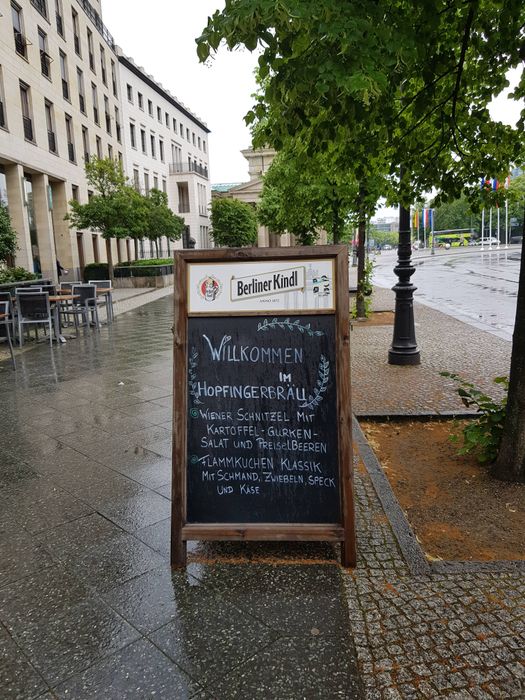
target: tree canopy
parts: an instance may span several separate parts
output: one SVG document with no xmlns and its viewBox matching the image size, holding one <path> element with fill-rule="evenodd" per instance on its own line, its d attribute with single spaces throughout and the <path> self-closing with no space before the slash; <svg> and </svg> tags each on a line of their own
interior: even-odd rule
<svg viewBox="0 0 525 700">
<path fill-rule="evenodd" d="M 152 241 L 158 246 L 158 238 L 165 237 L 173 241 L 180 239 L 185 226 L 183 218 L 177 215 L 169 208 L 167 194 L 153 187 L 146 197 L 142 197 L 142 209 L 141 213 L 142 225 L 142 236 L 147 238 Z"/>
<path fill-rule="evenodd" d="M 210 219 L 211 225 L 210 235 L 217 246 L 232 247 L 240 247 L 254 245 L 257 241 L 257 221 L 254 208 L 247 204 L 238 200 L 227 198 L 220 198 L 212 200 Z"/>
</svg>

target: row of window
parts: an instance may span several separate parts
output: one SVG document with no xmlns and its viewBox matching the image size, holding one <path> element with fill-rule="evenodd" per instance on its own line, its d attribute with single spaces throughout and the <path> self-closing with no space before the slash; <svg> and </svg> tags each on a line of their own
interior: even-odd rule
<svg viewBox="0 0 525 700">
<path fill-rule="evenodd" d="M 19 55 L 28 60 L 28 47 L 31 43 L 25 36 L 22 9 L 14 0 L 11 3 L 11 10 L 15 50 Z M 47 33 L 38 26 L 38 45 L 42 75 L 51 80 L 51 66 L 52 58 L 49 53 Z M 75 52 L 82 59 L 82 45 L 80 39 L 80 34 L 78 14 L 72 7 L 73 35 Z M 86 28 L 88 60 L 91 71 L 96 74 L 97 70 L 96 65 L 93 34 L 90 29 Z M 105 47 L 100 43 L 99 48 L 99 59 L 102 82 L 107 88 L 108 80 Z M 61 0 L 55 0 L 56 10 L 56 24 L 58 33 L 65 41 L 65 34 L 62 10 Z M 113 95 L 118 98 L 118 86 L 115 60 L 110 59 L 111 78 Z M 47 6 L 43 0 L 31 0 L 33 4 L 47 20 Z M 60 51 L 61 76 L 63 83 L 63 91 L 67 91 L 64 87 L 64 73 L 62 69 L 65 62 L 65 53 Z"/>
<path fill-rule="evenodd" d="M 142 190 L 140 182 L 139 169 L 136 167 L 134 167 L 133 172 L 133 184 L 136 190 L 140 192 Z M 143 178 L 144 186 L 143 190 L 146 195 L 148 195 L 150 191 L 150 174 L 148 170 L 144 170 Z M 159 189 L 159 177 L 157 173 L 152 173 L 152 184 L 151 186 L 155 189 Z M 163 193 L 167 193 L 167 182 L 165 178 L 162 178 L 161 185 Z"/>
<path fill-rule="evenodd" d="M 206 153 L 206 141 L 192 132 L 179 121 L 178 124 L 176 118 L 170 118 L 169 112 L 164 112 L 164 120 L 165 126 L 169 129 L 172 127 L 175 134 L 179 133 L 182 138 L 186 137 L 186 140 Z M 127 98 L 130 103 L 134 105 L 133 87 L 127 83 Z M 140 109 L 144 111 L 144 98 L 143 94 L 137 91 L 137 102 Z M 152 101 L 149 99 L 147 100 L 148 114 L 154 119 L 154 110 Z M 161 107 L 156 106 L 156 116 L 159 123 L 163 123 L 163 115 Z"/>
</svg>

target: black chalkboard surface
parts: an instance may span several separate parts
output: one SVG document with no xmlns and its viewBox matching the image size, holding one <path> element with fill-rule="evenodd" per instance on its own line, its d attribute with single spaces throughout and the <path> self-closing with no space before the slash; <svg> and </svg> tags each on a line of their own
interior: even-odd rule
<svg viewBox="0 0 525 700">
<path fill-rule="evenodd" d="M 335 339 L 335 315 L 281 316 L 192 317 L 188 319 L 187 351 L 188 367 L 187 468 L 187 523 L 339 523 L 341 519 L 339 476 Z"/>
</svg>

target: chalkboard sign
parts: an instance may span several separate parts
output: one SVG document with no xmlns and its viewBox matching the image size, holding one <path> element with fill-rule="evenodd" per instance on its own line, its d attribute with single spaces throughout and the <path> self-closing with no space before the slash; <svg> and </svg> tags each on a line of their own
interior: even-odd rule
<svg viewBox="0 0 525 700">
<path fill-rule="evenodd" d="M 172 566 L 184 566 L 186 539 L 333 539 L 343 543 L 343 564 L 355 564 L 351 467 L 350 398 L 349 383 L 347 251 L 341 246 L 294 249 L 186 251 L 175 254 L 176 279 L 183 281 L 175 295 L 174 420 L 172 547 Z"/>
</svg>

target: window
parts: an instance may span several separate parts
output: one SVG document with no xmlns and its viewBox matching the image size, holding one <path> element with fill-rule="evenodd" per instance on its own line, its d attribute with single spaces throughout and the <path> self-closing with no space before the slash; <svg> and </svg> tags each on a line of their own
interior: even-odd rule
<svg viewBox="0 0 525 700">
<path fill-rule="evenodd" d="M 183 123 L 179 123 L 180 136 L 184 137 L 184 128 L 182 124 Z"/>
<path fill-rule="evenodd" d="M 132 148 L 136 148 L 136 131 L 135 124 L 134 124 L 130 122 L 129 126 L 130 134 L 130 140 Z"/>
<path fill-rule="evenodd" d="M 138 97 L 138 104 L 139 108 L 143 110 L 144 109 L 143 102 L 143 97 L 142 93 L 139 92 L 137 95 Z"/>
<path fill-rule="evenodd" d="M 111 161 L 113 158 L 113 148 L 111 144 L 108 144 L 108 157 Z"/>
<path fill-rule="evenodd" d="M 194 147 L 196 144 L 196 139 L 195 134 L 196 133 L 192 132 L 192 142 Z"/>
<path fill-rule="evenodd" d="M 29 87 L 24 83 L 20 82 L 20 93 L 22 113 L 23 125 L 25 139 L 34 143 L 34 134 L 31 113 Z"/>
<path fill-rule="evenodd" d="M 146 154 L 147 153 L 146 138 L 146 133 L 144 129 L 141 129 L 140 133 L 141 137 L 141 146 L 142 152 Z"/>
<path fill-rule="evenodd" d="M 175 133 L 176 135 L 177 129 L 177 122 L 175 118 L 172 119 L 172 124 L 173 130 Z"/>
<path fill-rule="evenodd" d="M 99 126 L 99 116 L 98 103 L 97 86 L 93 83 L 91 84 L 92 94 L 93 114 L 95 123 Z"/>
<path fill-rule="evenodd" d="M 77 67 L 77 81 L 78 85 L 79 101 L 80 111 L 85 114 L 86 114 L 85 94 L 83 72 Z"/>
<path fill-rule="evenodd" d="M 188 128 L 186 128 L 186 139 L 189 143 L 190 141 L 190 132 Z"/>
<path fill-rule="evenodd" d="M 79 24 L 78 15 L 76 11 L 72 8 L 73 35 L 74 33 L 74 48 L 77 55 L 81 57 L 81 51 L 79 33 Z"/>
<path fill-rule="evenodd" d="M 165 179 L 163 179 L 162 182 L 162 191 L 165 193 L 167 193 L 167 183 Z"/>
<path fill-rule="evenodd" d="M 48 135 L 48 143 L 49 151 L 56 154 L 57 152 L 57 147 L 55 130 L 54 125 L 54 117 L 53 106 L 51 102 L 45 100 L 45 114 L 46 124 Z"/>
<path fill-rule="evenodd" d="M 98 234 L 92 234 L 93 253 L 94 261 L 94 262 L 98 263 L 100 261 L 99 258 Z"/>
<path fill-rule="evenodd" d="M 201 148 L 201 139 L 202 138 L 198 137 L 198 146 L 199 150 L 203 150 Z"/>
<path fill-rule="evenodd" d="M 82 142 L 83 146 L 84 160 L 86 163 L 90 160 L 90 156 L 89 135 L 87 127 L 82 126 Z"/>
<path fill-rule="evenodd" d="M 119 112 L 118 106 L 117 108 L 116 105 L 114 109 L 115 113 L 115 125 L 116 137 L 118 142 L 121 143 L 121 128 Z"/>
<path fill-rule="evenodd" d="M 7 128 L 7 118 L 5 104 L 5 96 L 3 87 L 2 70 L 0 66 L 0 127 Z"/>
<path fill-rule="evenodd" d="M 146 195 L 150 194 L 149 193 L 149 174 L 145 172 L 144 175 L 144 190 Z"/>
<path fill-rule="evenodd" d="M 79 202 L 79 187 L 76 185 L 72 185 L 72 199 L 77 202 Z"/>
<path fill-rule="evenodd" d="M 115 62 L 111 59 L 111 70 L 112 86 L 113 94 L 116 98 L 118 96 L 117 87 Z"/>
<path fill-rule="evenodd" d="M 87 32 L 87 39 L 88 47 L 89 61 L 90 69 L 95 73 L 95 61 L 93 43 L 93 35 L 90 29 L 88 27 Z"/>
<path fill-rule="evenodd" d="M 58 34 L 63 38 L 65 37 L 64 32 L 63 21 L 62 0 L 55 0 L 55 4 L 56 24 Z"/>
<path fill-rule="evenodd" d="M 158 176 L 155 174 L 154 173 L 153 180 L 153 185 L 154 189 L 158 189 Z"/>
<path fill-rule="evenodd" d="M 75 153 L 73 131 L 73 127 L 72 120 L 71 116 L 65 115 L 66 134 L 68 149 L 68 157 L 71 162 L 75 162 Z"/>
<path fill-rule="evenodd" d="M 151 157 L 156 158 L 155 138 L 155 137 L 152 133 L 150 136 L 150 137 Z"/>
<path fill-rule="evenodd" d="M 40 55 L 41 71 L 45 77 L 50 78 L 51 76 L 51 58 L 48 52 L 47 36 L 45 32 L 38 27 L 38 39 Z"/>
<path fill-rule="evenodd" d="M 138 191 L 140 191 L 140 186 L 139 173 L 138 169 L 134 169 L 133 172 L 133 180 L 134 188 Z"/>
<path fill-rule="evenodd" d="M 203 144 L 203 150 L 205 154 L 206 152 L 206 143 L 203 139 L 202 146 Z"/>
<path fill-rule="evenodd" d="M 170 120 L 169 115 L 166 111 L 165 113 L 165 123 L 167 128 L 169 129 L 170 125 Z"/>
<path fill-rule="evenodd" d="M 102 80 L 104 85 L 107 86 L 107 81 L 106 60 L 105 53 L 104 49 L 102 45 L 100 45 L 100 56 L 101 74 Z"/>
<path fill-rule="evenodd" d="M 128 84 L 126 86 L 127 94 L 127 98 L 129 102 L 133 104 L 133 93 L 132 86 Z"/>
<path fill-rule="evenodd" d="M 159 155 L 161 162 L 164 162 L 164 143 L 160 138 L 159 140 Z"/>
<path fill-rule="evenodd" d="M 104 96 L 104 104 L 105 118 L 106 130 L 109 135 L 111 135 L 111 121 L 110 110 L 109 101 L 107 96 Z"/>
<path fill-rule="evenodd" d="M 102 157 L 102 142 L 100 137 L 98 136 L 96 136 L 96 148 L 97 156 L 100 160 Z"/>
<path fill-rule="evenodd" d="M 11 7 L 12 20 L 14 37 L 15 49 L 20 56 L 27 58 L 27 42 L 23 32 L 22 10 L 16 3 L 12 2 Z"/>
<path fill-rule="evenodd" d="M 148 112 L 150 116 L 153 116 L 153 105 L 151 100 L 148 100 Z"/>
<path fill-rule="evenodd" d="M 30 0 L 32 5 L 36 8 L 39 13 L 46 19 L 48 18 L 47 11 L 47 7 L 46 0 Z"/>
<path fill-rule="evenodd" d="M 61 51 L 59 52 L 60 72 L 61 72 L 62 88 L 63 97 L 67 100 L 70 101 L 69 88 L 68 76 L 67 63 L 67 59 L 65 54 Z"/>
<path fill-rule="evenodd" d="M 121 166 L 123 163 L 123 157 L 122 152 L 119 151 L 118 154 L 118 161 L 120 164 Z"/>
<path fill-rule="evenodd" d="M 157 107 L 157 119 L 160 123 L 162 120 L 162 111 L 160 107 Z"/>
</svg>

